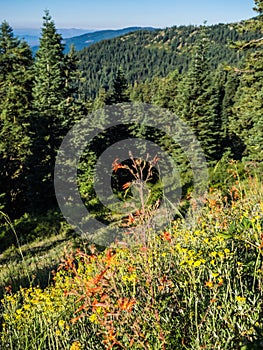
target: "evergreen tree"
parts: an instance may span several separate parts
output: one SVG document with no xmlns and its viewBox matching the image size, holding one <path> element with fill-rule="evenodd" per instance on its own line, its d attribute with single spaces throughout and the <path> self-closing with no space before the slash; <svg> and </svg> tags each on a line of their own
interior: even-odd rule
<svg viewBox="0 0 263 350">
<path fill-rule="evenodd" d="M 116 77 L 114 80 L 113 85 L 113 89 L 111 93 L 107 99 L 106 100 L 106 104 L 110 105 L 120 103 L 129 102 L 130 100 L 128 92 L 128 85 L 127 80 L 124 73 L 122 69 L 120 67 L 117 72 Z"/>
<path fill-rule="evenodd" d="M 152 86 L 148 79 L 144 82 L 140 82 L 140 83 L 136 81 L 131 88 L 130 95 L 131 100 L 145 103 L 152 103 Z"/>
<path fill-rule="evenodd" d="M 231 126 L 231 121 L 233 117 L 233 108 L 235 101 L 236 93 L 238 89 L 240 82 L 240 76 L 236 72 L 230 71 L 226 71 L 222 80 L 223 98 L 221 101 L 222 117 L 222 127 L 223 147 L 225 151 L 229 151 L 232 157 L 239 160 L 242 158 L 242 154 L 245 148 L 244 144 L 238 135 L 236 135 L 235 130 Z"/>
<path fill-rule="evenodd" d="M 245 150 L 242 155 L 247 159 L 262 163 L 263 157 L 263 83 L 263 38 L 250 41 L 241 45 L 241 49 L 244 50 L 250 48 L 254 48 L 254 52 L 250 53 L 243 68 L 239 70 L 241 77 L 240 85 L 236 95 L 236 101 L 233 110 L 230 127 L 233 133 L 242 139 L 245 145 Z M 255 20 L 249 23 L 249 28 L 259 31 L 263 34 L 263 1 L 255 1 L 256 9 L 260 14 Z"/>
<path fill-rule="evenodd" d="M 219 112 L 219 96 L 218 89 L 214 86 L 208 64 L 207 49 L 207 39 L 202 35 L 195 49 L 194 54 L 193 61 L 189 71 L 179 84 L 177 98 L 174 104 L 174 111 L 185 120 L 192 129 L 200 142 L 208 161 L 213 161 L 219 157 L 221 124 Z"/>
<path fill-rule="evenodd" d="M 25 165 L 29 147 L 28 124 L 28 116 L 31 105 L 32 75 L 31 69 L 33 61 L 31 51 L 28 45 L 24 42 L 14 37 L 13 31 L 7 22 L 3 22 L 0 27 L 0 207 L 4 207 L 5 212 L 12 217 L 19 217 L 25 210 L 25 189 L 26 185 L 25 176 Z"/>
<path fill-rule="evenodd" d="M 260 13 L 261 15 L 263 12 L 263 1 L 261 0 L 255 0 L 255 5 L 254 10 Z"/>
<path fill-rule="evenodd" d="M 153 95 L 152 99 L 152 103 L 163 108 L 166 108 L 173 111 L 174 109 L 174 101 L 176 100 L 178 92 L 178 87 L 180 79 L 180 77 L 177 71 L 172 71 L 168 76 L 164 78 L 158 79 L 158 83 L 156 91 Z"/>
<path fill-rule="evenodd" d="M 79 96 L 79 90 L 80 72 L 78 68 L 79 60 L 74 45 L 72 45 L 70 49 L 69 53 L 64 56 L 64 62 L 65 84 L 65 98 L 63 102 L 62 100 L 63 114 L 62 112 L 63 125 L 66 131 L 73 126 L 75 122 L 79 120 L 88 113 L 92 111 L 93 107 L 93 102 L 90 98 L 87 102 Z"/>
<path fill-rule="evenodd" d="M 94 102 L 94 110 L 96 110 L 104 107 L 106 103 L 108 97 L 105 89 L 104 88 L 100 88 L 98 94 L 95 99 Z"/>
<path fill-rule="evenodd" d="M 33 111 L 31 117 L 31 128 L 33 140 L 31 146 L 31 150 L 32 154 L 29 161 L 29 165 L 30 173 L 28 177 L 29 183 L 29 191 L 28 195 L 29 201 L 29 205 L 32 211 L 45 211 L 56 206 L 56 202 L 53 183 L 53 173 L 56 155 L 56 152 L 66 132 L 67 117 L 65 114 L 66 105 L 70 103 L 69 93 L 70 85 L 70 79 L 67 75 L 65 60 L 63 52 L 62 38 L 56 31 L 55 24 L 46 10 L 44 17 L 39 49 L 36 55 L 35 66 L 35 77 L 33 91 Z"/>
</svg>

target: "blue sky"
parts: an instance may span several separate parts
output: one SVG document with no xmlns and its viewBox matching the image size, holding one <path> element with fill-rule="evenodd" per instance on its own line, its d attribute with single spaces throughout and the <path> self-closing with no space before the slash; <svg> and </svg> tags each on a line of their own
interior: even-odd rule
<svg viewBox="0 0 263 350">
<path fill-rule="evenodd" d="M 162 27 L 185 24 L 202 24 L 206 19 L 208 24 L 233 22 L 252 17 L 256 14 L 252 9 L 254 5 L 254 0 L 131 0 L 68 0 L 0 0 L 0 22 L 6 19 L 13 28 L 37 28 L 41 27 L 43 12 L 45 9 L 49 9 L 57 28 L 83 28 L 88 29 L 119 28 L 131 26 L 145 26 Z"/>
</svg>

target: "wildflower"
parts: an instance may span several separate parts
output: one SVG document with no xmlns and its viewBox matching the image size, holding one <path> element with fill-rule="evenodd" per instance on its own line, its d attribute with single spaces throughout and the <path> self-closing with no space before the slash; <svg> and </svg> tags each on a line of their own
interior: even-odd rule
<svg viewBox="0 0 263 350">
<path fill-rule="evenodd" d="M 131 186 L 131 182 L 126 182 L 128 183 L 125 183 L 122 187 L 124 190 L 129 188 Z"/>
<path fill-rule="evenodd" d="M 245 303 L 246 302 L 246 298 L 245 297 L 237 296 L 235 298 L 238 303 Z"/>
<path fill-rule="evenodd" d="M 107 249 L 106 253 L 105 262 L 107 262 L 108 265 L 110 265 L 115 257 L 116 253 L 110 248 L 108 249 Z"/>
<path fill-rule="evenodd" d="M 194 260 L 192 259 L 188 259 L 187 262 L 189 266 L 192 266 L 194 264 Z"/>
<path fill-rule="evenodd" d="M 122 164 L 118 162 L 118 158 L 116 158 L 113 163 L 112 166 L 113 173 L 114 172 L 116 173 L 118 169 L 126 168 L 126 167 L 122 165 Z"/>
<path fill-rule="evenodd" d="M 57 336 L 61 336 L 61 331 L 57 329 L 55 332 L 55 333 Z"/>
<path fill-rule="evenodd" d="M 209 288 L 213 288 L 213 282 L 211 281 L 207 281 L 206 283 L 205 281 L 205 286 Z"/>
<path fill-rule="evenodd" d="M 167 242 L 171 242 L 171 238 L 172 240 L 171 235 L 169 232 L 163 232 L 163 236 L 164 240 L 169 241 Z"/>
<path fill-rule="evenodd" d="M 209 254 L 211 257 L 216 257 L 217 256 L 217 252 L 213 251 Z"/>
<path fill-rule="evenodd" d="M 70 349 L 71 350 L 81 350 L 81 345 L 79 341 L 74 341 L 71 346 Z"/>
<path fill-rule="evenodd" d="M 64 326 L 66 322 L 63 320 L 59 320 L 58 324 L 59 328 L 64 328 Z"/>
<path fill-rule="evenodd" d="M 127 281 L 132 282 L 136 281 L 137 277 L 137 276 L 136 274 L 132 274 L 129 276 L 127 275 L 123 275 L 122 278 L 123 281 Z"/>
<path fill-rule="evenodd" d="M 128 269 L 129 272 L 132 272 L 136 270 L 136 268 L 132 266 L 129 266 Z"/>
<path fill-rule="evenodd" d="M 7 294 L 11 294 L 12 292 L 12 286 L 10 285 L 4 287 L 5 289 L 5 291 Z"/>
<path fill-rule="evenodd" d="M 222 285 L 224 280 L 222 280 L 224 279 L 220 277 L 219 279 L 218 277 L 218 285 L 221 286 Z"/>
<path fill-rule="evenodd" d="M 195 261 L 193 265 L 194 267 L 198 267 L 202 264 L 206 262 L 205 261 L 204 259 L 200 259 L 196 261 Z"/>
<path fill-rule="evenodd" d="M 221 258 L 225 257 L 223 256 L 225 255 L 221 252 L 218 252 L 218 256 Z"/>
<path fill-rule="evenodd" d="M 26 310 L 27 311 L 31 309 L 31 306 L 29 304 L 25 304 L 23 307 L 25 311 Z"/>
<path fill-rule="evenodd" d="M 135 299 L 121 298 L 118 301 L 118 305 L 121 309 L 129 312 L 131 311 L 133 306 L 135 303 Z"/>
<path fill-rule="evenodd" d="M 89 315 L 89 321 L 96 324 L 98 323 L 98 319 L 97 314 L 93 313 L 90 317 Z"/>
<path fill-rule="evenodd" d="M 108 333 L 105 338 L 106 339 L 102 342 L 105 344 L 106 344 L 112 341 L 115 342 L 112 345 L 118 344 L 117 340 L 116 342 L 116 337 L 114 329 L 110 328 L 109 330 L 108 328 Z"/>
</svg>

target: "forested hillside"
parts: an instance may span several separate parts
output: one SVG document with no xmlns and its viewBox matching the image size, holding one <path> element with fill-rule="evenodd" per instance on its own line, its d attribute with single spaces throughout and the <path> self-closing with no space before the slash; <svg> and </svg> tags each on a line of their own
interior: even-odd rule
<svg viewBox="0 0 263 350">
<path fill-rule="evenodd" d="M 128 33 L 135 32 L 139 30 L 143 30 L 143 28 L 139 27 L 130 27 L 126 28 L 113 30 L 104 30 L 96 31 L 91 33 L 87 33 L 77 36 L 72 37 L 70 38 L 64 39 L 65 48 L 65 52 L 68 52 L 70 50 L 70 46 L 73 45 L 77 51 L 81 50 L 94 44 L 103 40 L 109 40 L 117 37 L 122 36 Z M 146 28 L 144 29 L 155 30 L 152 28 Z"/>
<path fill-rule="evenodd" d="M 200 37 L 200 32 L 204 32 L 209 44 L 207 50 L 207 55 L 209 59 L 209 68 L 214 69 L 221 63 L 228 65 L 239 65 L 242 61 L 245 55 L 244 51 L 233 50 L 231 43 L 251 40 L 255 38 L 259 38 L 261 34 L 259 30 L 255 32 L 247 30 L 245 23 L 221 24 L 203 27 L 191 26 L 176 26 L 169 28 L 151 31 L 143 30 L 136 32 L 108 41 L 104 41 L 85 49 L 78 53 L 79 61 L 79 66 L 81 73 L 81 91 L 88 97 L 94 97 L 101 86 L 107 88 L 112 85 L 115 76 L 118 69 L 122 67 L 125 73 L 128 83 L 133 83 L 139 81 L 151 80 L 155 76 L 161 77 L 165 76 L 174 70 L 183 73 L 187 71 L 191 62 L 193 49 Z"/>
</svg>

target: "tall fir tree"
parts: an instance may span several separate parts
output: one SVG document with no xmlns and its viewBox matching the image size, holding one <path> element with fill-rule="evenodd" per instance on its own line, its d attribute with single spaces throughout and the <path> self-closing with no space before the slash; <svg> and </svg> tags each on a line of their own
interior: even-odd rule
<svg viewBox="0 0 263 350">
<path fill-rule="evenodd" d="M 29 151 L 28 118 L 31 106 L 32 94 L 32 54 L 28 45 L 14 36 L 13 31 L 7 22 L 3 22 L 0 27 L 0 129 L 0 206 L 13 218 L 18 217 L 26 211 L 25 200 L 26 186 L 25 173 L 26 161 Z"/>
<path fill-rule="evenodd" d="M 233 117 L 233 108 L 235 101 L 236 93 L 239 87 L 240 81 L 240 75 L 236 72 L 229 70 L 224 72 L 221 86 L 223 91 L 223 98 L 221 102 L 222 116 L 222 133 L 223 147 L 225 151 L 230 152 L 231 157 L 236 160 L 241 160 L 243 152 L 245 148 L 244 143 L 241 139 L 235 132 L 235 126 L 233 129 L 231 126 L 231 121 Z"/>
<path fill-rule="evenodd" d="M 127 80 L 123 71 L 121 67 L 117 72 L 116 76 L 113 82 L 113 89 L 112 91 L 106 99 L 106 104 L 109 105 L 127 102 L 131 101 L 130 100 L 130 99 L 128 91 L 128 85 Z"/>
<path fill-rule="evenodd" d="M 213 83 L 212 76 L 209 68 L 207 51 L 208 45 L 208 40 L 202 33 L 193 53 L 193 60 L 188 72 L 179 84 L 178 89 L 178 94 L 174 106 L 174 111 L 187 122 L 192 129 L 200 143 L 209 162 L 213 161 L 219 158 L 221 124 L 219 112 L 219 92 L 217 88 Z"/>
<path fill-rule="evenodd" d="M 106 90 L 104 88 L 100 88 L 98 93 L 94 101 L 94 107 L 93 105 L 94 110 L 96 110 L 104 107 L 108 98 Z"/>
<path fill-rule="evenodd" d="M 172 111 L 173 111 L 174 103 L 177 97 L 178 89 L 180 78 L 179 74 L 177 70 L 171 72 L 167 77 L 163 78 L 157 78 L 157 87 L 155 93 L 151 94 L 153 95 L 152 99 L 152 103 L 163 108 L 166 108 Z"/>
<path fill-rule="evenodd" d="M 63 123 L 66 132 L 70 128 L 79 120 L 88 113 L 92 111 L 93 107 L 93 101 L 90 99 L 86 100 L 81 98 L 79 91 L 79 83 L 81 76 L 79 69 L 79 61 L 77 53 L 75 49 L 74 45 L 71 45 L 70 50 L 64 57 L 65 88 L 65 97 L 64 102 L 62 102 L 63 111 L 62 115 Z"/>
<path fill-rule="evenodd" d="M 255 0 L 255 5 L 254 10 L 257 11 L 261 16 L 263 13 L 263 1 L 261 0 Z"/>
<path fill-rule="evenodd" d="M 233 133 L 239 137 L 245 143 L 245 149 L 243 153 L 244 159 L 252 161 L 263 162 L 263 81 L 263 38 L 240 44 L 240 49 L 245 50 L 250 48 L 254 49 L 249 55 L 243 68 L 239 70 L 240 76 L 240 85 L 237 92 L 233 109 L 233 114 L 230 121 L 230 127 Z M 263 1 L 255 1 L 255 9 L 260 15 L 248 23 L 249 29 L 260 31 L 263 35 Z"/>
<path fill-rule="evenodd" d="M 29 169 L 28 182 L 28 192 L 29 206 L 33 212 L 44 212 L 52 208 L 56 207 L 56 201 L 53 182 L 53 176 L 56 154 L 67 128 L 67 123 L 66 106 L 70 104 L 69 90 L 70 78 L 67 74 L 65 58 L 63 53 L 64 47 L 62 43 L 62 37 L 58 34 L 54 23 L 48 11 L 46 11 L 44 17 L 39 49 L 36 55 L 34 70 L 35 76 L 33 91 L 33 111 L 31 117 L 31 130 L 32 134 L 31 155 L 28 165 Z"/>
</svg>

